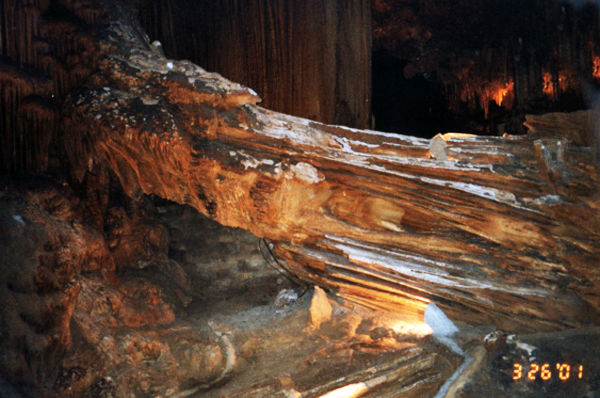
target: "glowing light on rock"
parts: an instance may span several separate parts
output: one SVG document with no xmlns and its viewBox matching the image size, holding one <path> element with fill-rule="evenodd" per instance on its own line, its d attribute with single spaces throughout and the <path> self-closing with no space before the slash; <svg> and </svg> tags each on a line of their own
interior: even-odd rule
<svg viewBox="0 0 600 398">
<path fill-rule="evenodd" d="M 496 81 L 489 84 L 489 86 L 483 89 L 480 95 L 482 104 L 484 108 L 486 119 L 488 115 L 490 103 L 493 101 L 499 106 L 501 106 L 508 110 L 512 109 L 515 97 L 514 92 L 514 82 L 512 81 L 505 82 L 501 81 Z"/>
<path fill-rule="evenodd" d="M 548 72 L 544 72 L 543 77 L 543 91 L 550 100 L 556 100 L 561 93 L 565 93 L 569 90 L 573 90 L 579 88 L 579 79 L 578 74 L 570 70 L 566 69 L 558 72 L 558 74 L 553 74 Z M 600 65 L 600 57 L 599 59 L 599 67 Z"/>
<path fill-rule="evenodd" d="M 593 75 L 596 79 L 600 80 L 600 57 L 596 56 L 593 60 Z"/>
<path fill-rule="evenodd" d="M 546 95 L 550 98 L 553 98 L 555 94 L 555 89 L 554 85 L 552 81 L 552 76 L 551 74 L 546 72 L 543 76 L 543 90 Z"/>
<path fill-rule="evenodd" d="M 379 321 L 386 327 L 399 334 L 406 335 L 413 335 L 419 337 L 423 337 L 432 334 L 433 332 L 432 328 L 421 319 L 417 319 L 416 317 L 409 316 L 392 313 L 384 313 L 379 317 Z"/>
<path fill-rule="evenodd" d="M 365 383 L 360 382 L 342 387 L 325 394 L 318 398 L 351 398 L 358 397 L 366 393 L 369 389 Z"/>
<path fill-rule="evenodd" d="M 500 106 L 504 106 L 509 109 L 512 108 L 512 98 L 509 97 L 512 93 L 514 89 L 514 83 L 510 82 L 503 87 L 497 88 L 493 94 L 492 92 L 492 99 Z M 510 106 L 509 104 L 510 101 Z"/>
<path fill-rule="evenodd" d="M 389 380 L 386 376 L 380 376 L 368 380 L 363 382 L 354 383 L 334 390 L 320 396 L 319 398 L 355 398 L 361 396 L 370 390 Z"/>
<path fill-rule="evenodd" d="M 476 139 L 477 135 L 462 133 L 453 132 L 449 132 L 442 135 L 442 138 L 446 141 L 448 141 L 452 139 Z"/>
</svg>

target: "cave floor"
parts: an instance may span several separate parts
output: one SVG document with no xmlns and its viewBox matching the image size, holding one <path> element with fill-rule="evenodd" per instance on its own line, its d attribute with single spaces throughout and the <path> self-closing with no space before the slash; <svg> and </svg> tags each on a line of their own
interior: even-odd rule
<svg viewBox="0 0 600 398">
<path fill-rule="evenodd" d="M 217 334 L 225 335 L 236 353 L 232 370 L 219 374 L 213 382 L 181 389 L 178 396 L 227 397 L 437 397 L 530 397 L 571 396 L 596 397 L 600 388 L 594 378 L 599 372 L 593 360 L 600 349 L 600 336 L 596 328 L 546 334 L 509 336 L 493 326 L 474 327 L 462 324 L 453 339 L 464 353 L 459 356 L 431 334 L 431 328 L 419 320 L 362 308 L 329 295 L 320 294 L 311 287 L 296 285 L 267 264 L 277 265 L 260 251 L 258 239 L 247 232 L 219 226 L 193 211 L 177 208 L 164 213 L 164 220 L 172 230 L 186 230 L 178 244 L 187 249 L 186 258 L 203 260 L 204 272 L 220 276 L 222 286 L 219 294 L 211 289 L 215 282 L 210 275 L 204 275 L 209 282 L 203 295 L 197 290 L 196 298 L 188 305 L 184 322 L 210 336 L 217 341 Z M 565 367 L 545 380 L 537 372 L 535 380 L 528 379 L 529 363 L 569 364 L 573 369 L 567 381 Z M 578 364 L 585 362 L 585 377 L 578 379 L 575 375 Z M 522 377 L 516 381 L 515 363 L 523 364 Z M 194 236 L 193 230 L 201 231 L 202 236 Z M 189 223 L 203 226 L 194 229 Z"/>
<path fill-rule="evenodd" d="M 297 284 L 284 275 L 264 243 L 247 231 L 221 226 L 189 207 L 147 198 L 144 205 L 111 204 L 102 235 L 95 232 L 77 211 L 78 202 L 54 185 L 29 192 L 1 196 L 0 219 L 5 225 L 1 247 L 7 263 L 3 277 L 3 297 L 14 304 L 2 308 L 5 318 L 12 320 L 1 347 L 8 367 L 0 379 L 0 397 L 9 375 L 26 375 L 31 381 L 20 389 L 24 397 L 74 398 L 299 397 L 429 397 L 433 398 L 526 397 L 600 397 L 600 329 L 594 327 L 542 334 L 508 335 L 493 325 L 474 327 L 455 319 L 459 331 L 450 336 L 439 335 L 436 326 L 411 317 L 371 310 L 341 299 L 316 287 Z M 59 292 L 26 294 L 28 279 L 14 275 L 46 275 L 45 283 L 53 283 L 52 275 L 64 275 L 65 289 Z M 85 259 L 87 268 L 76 271 L 72 258 Z M 61 256 L 55 255 L 55 239 L 59 239 Z M 53 357 L 59 342 L 67 348 Z M 26 258 L 10 254 L 34 253 Z"/>
<path fill-rule="evenodd" d="M 330 299 L 333 309 L 331 319 L 316 327 L 310 323 L 311 291 L 294 301 L 283 304 L 273 302 L 248 309 L 247 302 L 219 303 L 209 312 L 204 311 L 205 306 L 192 307 L 188 322 L 196 325 L 217 324 L 218 330 L 228 333 L 236 353 L 235 368 L 221 381 L 199 389 L 182 390 L 181 396 L 188 392 L 195 397 L 446 397 L 474 398 L 479 397 L 598 397 L 600 392 L 598 357 L 600 353 L 600 328 L 570 330 L 565 332 L 513 336 L 505 346 L 485 342 L 498 336 L 508 337 L 493 326 L 463 328 L 453 338 L 464 351 L 464 356 L 458 355 L 426 332 L 427 327 L 408 320 L 363 309 L 343 306 Z M 565 366 L 559 371 L 551 368 L 545 381 L 540 370 L 533 374 L 535 380 L 528 379 L 532 363 L 569 365 L 570 375 Z M 515 381 L 515 363 L 521 364 L 520 379 Z M 578 374 L 580 363 L 586 369 L 582 379 Z M 199 308 L 202 313 L 192 313 Z M 240 312 L 234 311 L 239 304 Z M 220 310 L 225 305 L 228 311 Z"/>
<path fill-rule="evenodd" d="M 339 396 L 415 397 L 432 396 L 463 361 L 462 357 L 452 352 L 432 338 L 430 328 L 421 321 L 353 306 L 308 286 L 298 285 L 284 275 L 256 237 L 245 231 L 219 226 L 188 207 L 173 206 L 161 209 L 163 223 L 169 225 L 183 267 L 198 278 L 192 281 L 194 298 L 185 310 L 186 316 L 179 321 L 218 343 L 230 357 L 223 336 L 228 339 L 235 351 L 233 369 L 200 386 L 194 385 L 182 386 L 177 396 L 220 397 L 317 397 L 338 390 Z M 231 362 L 231 358 L 223 358 L 222 363 Z"/>
</svg>

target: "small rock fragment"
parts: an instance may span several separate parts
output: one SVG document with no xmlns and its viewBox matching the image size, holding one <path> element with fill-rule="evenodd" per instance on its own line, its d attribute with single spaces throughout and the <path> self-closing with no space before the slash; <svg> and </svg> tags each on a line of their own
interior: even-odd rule
<svg viewBox="0 0 600 398">
<path fill-rule="evenodd" d="M 330 320 L 332 312 L 332 307 L 327 298 L 326 294 L 323 289 L 315 285 L 313 296 L 311 301 L 310 310 L 310 319 L 311 325 L 317 328 L 324 322 Z"/>
<path fill-rule="evenodd" d="M 448 157 L 447 156 L 445 149 L 447 145 L 446 142 L 440 133 L 431 139 L 431 143 L 429 151 L 434 158 L 438 160 L 446 161 Z"/>
<path fill-rule="evenodd" d="M 498 352 L 504 352 L 506 348 L 506 338 L 507 336 L 505 332 L 498 330 L 487 335 L 484 339 L 484 346 L 487 351 L 491 353 Z"/>
<path fill-rule="evenodd" d="M 298 299 L 298 293 L 296 292 L 292 289 L 284 289 L 280 291 L 279 292 L 275 299 L 274 305 L 279 308 L 282 308 L 294 302 Z"/>
</svg>

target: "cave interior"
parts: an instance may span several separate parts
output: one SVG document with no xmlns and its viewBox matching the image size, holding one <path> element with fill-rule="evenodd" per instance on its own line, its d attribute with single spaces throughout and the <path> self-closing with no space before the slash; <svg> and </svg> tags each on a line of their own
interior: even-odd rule
<svg viewBox="0 0 600 398">
<path fill-rule="evenodd" d="M 0 0 L 0 396 L 9 398 L 252 397 L 600 397 L 600 14 L 597 0 Z"/>
</svg>

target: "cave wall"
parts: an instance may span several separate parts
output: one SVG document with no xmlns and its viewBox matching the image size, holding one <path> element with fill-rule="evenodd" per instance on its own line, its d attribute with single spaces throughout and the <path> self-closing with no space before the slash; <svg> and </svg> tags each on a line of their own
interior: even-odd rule
<svg viewBox="0 0 600 398">
<path fill-rule="evenodd" d="M 256 90 L 267 108 L 328 123 L 364 128 L 371 126 L 371 47 L 378 56 L 374 68 L 381 72 L 382 62 L 399 62 L 397 81 L 375 75 L 391 92 L 376 93 L 379 106 L 387 108 L 393 123 L 385 123 L 381 111 L 375 113 L 377 129 L 412 134 L 452 131 L 495 134 L 524 132 L 522 125 L 525 113 L 578 110 L 586 106 L 583 81 L 595 85 L 600 77 L 600 23 L 594 2 L 468 0 L 444 1 L 415 0 L 335 1 L 306 3 L 283 1 L 231 2 L 156 0 L 136 0 L 137 14 L 150 37 L 162 41 L 166 55 L 174 59 L 187 59 Z M 101 6 L 83 1 L 4 0 L 0 2 L 0 137 L 0 169 L 13 171 L 40 171 L 61 165 L 61 146 L 57 131 L 63 94 L 85 83 L 95 66 L 94 38 L 85 25 L 100 18 Z"/>
<path fill-rule="evenodd" d="M 441 88 L 446 102 L 430 99 L 427 105 L 438 111 L 431 118 L 444 118 L 435 127 L 450 129 L 463 132 L 498 134 L 505 132 L 524 133 L 519 130 L 524 113 L 571 112 L 592 104 L 585 102 L 585 89 L 600 82 L 600 29 L 597 2 L 582 2 L 543 0 L 435 0 L 374 0 L 373 5 L 373 30 L 374 70 L 389 62 L 400 62 L 397 73 L 405 86 L 420 84 L 421 90 L 429 90 L 430 96 L 437 96 Z M 387 96 L 381 97 L 378 93 L 379 88 L 374 86 L 374 114 L 377 121 L 385 109 L 378 109 L 399 101 Z M 521 117 L 512 130 L 490 124 L 504 124 L 513 116 Z M 394 93 L 397 98 L 413 94 L 408 90 Z M 452 115 L 441 115 L 441 103 L 448 108 Z M 396 108 L 402 113 L 401 103 Z M 474 120 L 480 126 L 472 126 Z"/>
<path fill-rule="evenodd" d="M 259 3 L 235 2 L 215 4 L 209 1 L 137 0 L 141 21 L 150 36 L 163 42 L 167 56 L 176 59 L 187 59 L 256 90 L 267 108 L 324 122 L 364 128 L 375 123 L 368 114 L 373 108 L 376 129 L 430 137 L 441 131 L 460 131 L 480 134 L 525 133 L 522 123 L 526 113 L 578 110 L 590 105 L 584 97 L 586 86 L 598 83 L 600 71 L 598 10 L 595 3 L 548 0 L 515 1 L 481 0 L 377 0 L 370 2 L 326 2 L 304 3 L 265 1 Z M 370 34 L 373 38 L 373 84 L 375 97 L 369 92 L 371 67 L 363 56 L 370 57 Z M 390 62 L 401 64 L 393 74 L 382 74 Z M 371 26 L 372 34 L 358 27 Z"/>
<path fill-rule="evenodd" d="M 369 0 L 311 0 L 307 1 L 267 0 L 252 2 L 232 0 L 217 2 L 205 1 L 137 0 L 142 24 L 152 40 L 157 39 L 163 43 L 166 56 L 175 59 L 188 59 L 208 70 L 217 72 L 229 79 L 254 89 L 263 100 L 262 106 L 281 112 L 322 122 L 360 128 L 370 127 L 371 69 L 371 5 Z"/>
<path fill-rule="evenodd" d="M 61 2 L 37 0 L 3 0 L 0 5 L 0 170 L 15 173 L 26 171 L 42 171 L 60 165 L 60 145 L 57 146 L 61 102 L 67 92 L 84 84 L 95 64 L 94 37 L 86 26 L 95 22 L 101 12 L 99 4 L 71 1 Z"/>
</svg>

